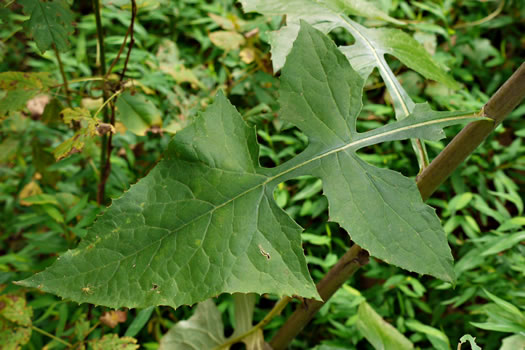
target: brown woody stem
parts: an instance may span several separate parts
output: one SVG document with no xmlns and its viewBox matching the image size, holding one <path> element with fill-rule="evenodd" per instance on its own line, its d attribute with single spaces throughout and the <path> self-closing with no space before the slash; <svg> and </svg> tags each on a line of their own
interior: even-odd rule
<svg viewBox="0 0 525 350">
<path fill-rule="evenodd" d="M 368 253 L 355 243 L 332 268 L 317 285 L 318 292 L 323 300 L 305 299 L 304 301 L 287 320 L 270 342 L 270 345 L 274 350 L 285 349 L 288 345 L 302 330 L 310 321 L 324 304 L 344 283 L 350 276 L 362 266 L 368 263 Z"/>
<path fill-rule="evenodd" d="M 525 62 L 516 71 L 498 90 L 485 105 L 482 110 L 482 115 L 494 121 L 483 120 L 470 123 L 458 134 L 418 177 L 418 185 L 421 195 L 424 200 L 428 199 L 432 194 L 452 173 L 486 138 L 503 120 L 506 116 L 520 104 L 525 97 Z"/>
<path fill-rule="evenodd" d="M 474 150 L 514 108 L 518 106 L 525 97 L 525 62 L 518 69 L 494 95 L 483 108 L 483 115 L 494 120 L 492 121 L 477 121 L 466 126 L 417 178 L 417 184 L 423 200 L 428 199 L 438 186 L 445 181 L 461 162 L 467 158 Z M 357 245 L 353 245 L 318 284 L 317 289 L 323 301 L 309 299 L 299 306 L 283 325 L 272 339 L 269 344 L 274 350 L 284 350 L 288 345 L 303 329 L 326 302 L 348 279 L 356 271 L 368 262 L 368 253 Z"/>
</svg>

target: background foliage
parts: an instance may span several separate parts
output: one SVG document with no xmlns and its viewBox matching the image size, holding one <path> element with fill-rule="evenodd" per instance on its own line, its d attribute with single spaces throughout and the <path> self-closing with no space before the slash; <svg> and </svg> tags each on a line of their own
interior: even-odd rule
<svg viewBox="0 0 525 350">
<path fill-rule="evenodd" d="M 191 307 L 124 310 L 120 315 L 105 308 L 69 303 L 51 295 L 22 290 L 9 282 L 25 278 L 53 263 L 59 253 L 75 247 L 103 206 L 97 204 L 99 141 L 95 130 L 82 136 L 83 149 L 57 162 L 57 146 L 75 136 L 75 123 L 85 123 L 71 115 L 71 126 L 64 124 L 57 113 L 68 105 L 68 98 L 58 86 L 62 80 L 55 51 L 46 41 L 46 33 L 31 30 L 37 0 L 4 3 L 0 11 L 0 72 L 15 71 L 40 73 L 26 83 L 33 89 L 8 89 L 11 77 L 1 72 L 0 111 L 0 281 L 3 297 L 17 295 L 16 304 L 28 314 L 17 321 L 0 314 L 0 332 L 16 323 L 17 336 L 30 338 L 25 349 L 66 348 L 64 344 L 37 331 L 28 331 L 32 325 L 72 344 L 88 339 L 94 349 L 98 342 L 127 341 L 131 349 L 134 341 L 113 339 L 113 335 L 135 337 L 143 348 L 156 349 L 161 338 L 175 322 L 190 317 Z M 362 300 L 420 348 L 453 349 L 463 334 L 472 334 L 480 346 L 487 349 L 500 348 L 503 338 L 525 331 L 514 312 L 525 313 L 525 261 L 523 199 L 525 160 L 522 139 L 525 135 L 524 106 L 519 107 L 428 202 L 439 210 L 456 262 L 457 286 L 426 277 L 422 278 L 374 259 L 331 299 L 292 346 L 296 348 L 311 348 L 320 344 L 346 349 L 370 347 L 359 330 L 369 312 Z M 305 149 L 308 140 L 300 131 L 279 119 L 276 91 L 279 83 L 272 70 L 267 32 L 280 28 L 282 19 L 243 14 L 239 5 L 230 0 L 143 1 L 139 1 L 134 34 L 135 42 L 126 73 L 132 92 L 119 97 L 120 111 L 139 102 L 148 113 L 135 110 L 118 116 L 106 196 L 117 198 L 156 164 L 172 135 L 190 122 L 197 112 L 210 103 L 217 90 L 223 89 L 245 119 L 257 126 L 262 165 L 274 167 Z M 428 80 L 405 68 L 392 57 L 386 57 L 412 99 L 417 102 L 428 100 L 436 110 L 478 110 L 525 58 L 525 7 L 521 2 L 429 1 L 416 2 L 379 0 L 374 3 L 392 17 L 407 23 L 403 29 L 423 44 L 438 62 L 450 68 L 449 73 L 463 86 L 458 91 Z M 316 178 L 305 176 L 281 184 L 274 194 L 278 202 L 305 230 L 302 236 L 311 274 L 317 282 L 350 245 L 347 233 L 335 224 L 327 222 L 327 199 L 321 195 L 322 183 Z M 97 76 L 99 64 L 95 20 L 90 2 L 74 2 L 68 15 L 75 19 L 73 28 L 57 20 L 55 32 L 65 38 L 57 48 L 72 91 L 71 105 L 95 111 L 100 107 L 101 85 L 81 78 Z M 101 1 L 107 65 L 117 56 L 131 18 L 128 1 Z M 368 162 L 400 171 L 407 176 L 417 176 L 418 166 L 409 143 L 394 141 L 359 151 Z M 377 127 L 394 117 L 390 99 L 376 71 L 367 83 L 364 109 L 357 122 L 359 132 Z M 227 334 L 233 330 L 233 297 L 221 295 L 217 300 Z M 273 304 L 273 295 L 258 297 L 255 320 L 261 319 Z M 339 45 L 351 43 L 352 38 L 341 29 L 331 35 Z M 445 142 L 426 142 L 432 158 L 444 147 Z M 369 27 L 383 26 L 383 21 L 357 19 Z M 275 318 L 266 329 L 277 329 L 285 318 Z M 24 107 L 17 102 L 30 98 L 19 94 L 31 94 L 31 102 Z M 118 61 L 113 72 L 122 71 L 123 60 Z M 42 98 L 40 93 L 51 85 L 51 93 Z M 496 10 L 497 16 L 488 21 L 482 19 Z M 460 128 L 452 126 L 447 132 L 453 136 Z M 64 6 L 62 2 L 54 0 L 52 6 Z M 507 341 L 519 341 L 519 335 Z"/>
</svg>

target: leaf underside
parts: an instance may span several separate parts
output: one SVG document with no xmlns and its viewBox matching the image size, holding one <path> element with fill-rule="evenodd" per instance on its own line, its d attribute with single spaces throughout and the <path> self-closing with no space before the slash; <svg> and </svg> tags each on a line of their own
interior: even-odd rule
<svg viewBox="0 0 525 350">
<path fill-rule="evenodd" d="M 367 302 L 364 302 L 359 305 L 358 312 L 358 316 L 356 325 L 361 334 L 373 345 L 374 349 L 403 350 L 410 350 L 414 348 L 413 344 L 406 337 L 390 324 L 383 319 Z"/>
<path fill-rule="evenodd" d="M 391 98 L 395 111 L 396 119 L 403 119 L 409 116 L 413 112 L 416 105 L 399 82 L 385 59 L 385 55 L 391 55 L 397 58 L 405 65 L 421 74 L 425 77 L 445 84 L 453 88 L 457 88 L 458 84 L 442 70 L 425 49 L 412 37 L 399 29 L 387 28 L 367 28 L 350 19 L 346 14 L 352 14 L 372 18 L 377 18 L 392 22 L 393 19 L 368 3 L 368 7 L 362 1 L 346 0 L 289 0 L 285 2 L 278 0 L 240 0 L 246 12 L 257 12 L 270 16 L 286 16 L 286 25 L 276 31 L 269 33 L 274 71 L 279 70 L 285 62 L 299 31 L 300 21 L 304 20 L 324 33 L 328 33 L 337 28 L 341 28 L 351 34 L 355 40 L 355 44 L 348 46 L 341 46 L 340 50 L 346 55 L 353 68 L 366 80 L 373 70 L 377 68 L 383 80 Z M 412 139 L 411 142 L 421 169 L 427 166 L 429 161 L 425 146 L 420 140 Z"/>
<path fill-rule="evenodd" d="M 252 321 L 256 298 L 254 294 L 240 294 L 238 293 L 234 295 L 235 322 L 233 334 L 227 339 L 224 335 L 224 326 L 220 312 L 213 300 L 209 299 L 197 304 L 194 314 L 187 320 L 184 320 L 177 323 L 160 339 L 159 350 L 177 350 L 210 349 L 220 348 L 226 350 L 230 349 L 232 345 L 224 345 L 227 341 L 247 333 L 252 327 Z M 262 331 L 260 329 L 241 340 L 246 345 L 246 349 L 262 349 L 264 342 Z"/>
<path fill-rule="evenodd" d="M 414 181 L 390 170 L 372 167 L 354 153 L 360 148 L 381 142 L 416 137 L 440 139 L 443 126 L 473 119 L 456 112 L 433 112 L 425 105 L 418 105 L 415 115 L 366 133 L 356 133 L 355 122 L 361 107 L 363 80 L 351 67 L 347 59 L 325 35 L 303 22 L 299 34 L 282 73 L 280 99 L 282 118 L 298 126 L 310 139 L 308 148 L 290 161 L 275 168 L 261 168 L 258 161 L 258 146 L 254 129 L 248 126 L 221 92 L 213 104 L 191 125 L 175 135 L 162 161 L 148 174 L 119 199 L 97 220 L 77 249 L 66 252 L 50 268 L 20 283 L 78 301 L 117 307 L 143 307 L 151 305 L 169 305 L 173 307 L 199 302 L 221 293 L 269 293 L 319 298 L 307 268 L 300 238 L 301 229 L 273 200 L 273 190 L 279 183 L 298 176 L 308 174 L 321 178 L 330 207 L 330 217 L 348 231 L 353 240 L 378 258 L 411 271 L 432 275 L 447 281 L 453 281 L 452 256 L 438 218 L 433 209 L 423 203 Z"/>
</svg>

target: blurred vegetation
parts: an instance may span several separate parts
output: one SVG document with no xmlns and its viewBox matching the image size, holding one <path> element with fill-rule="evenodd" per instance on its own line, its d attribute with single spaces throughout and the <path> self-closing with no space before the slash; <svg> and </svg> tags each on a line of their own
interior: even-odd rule
<svg viewBox="0 0 525 350">
<path fill-rule="evenodd" d="M 78 131 L 78 121 L 66 126 L 57 112 L 69 105 L 95 111 L 101 106 L 102 90 L 98 81 L 85 79 L 99 75 L 100 61 L 95 19 L 90 2 L 73 1 L 74 35 L 69 35 L 70 49 L 59 54 L 71 91 L 71 100 L 61 87 L 62 77 L 54 49 L 42 53 L 27 32 L 26 16 L 17 2 L 6 1 L 0 10 L 0 71 L 47 72 L 57 83 L 50 94 L 36 96 L 21 112 L 8 113 L 0 124 L 0 294 L 24 296 L 28 303 L 18 306 L 31 313 L 17 325 L 17 334 L 27 335 L 27 327 L 36 327 L 23 349 L 63 349 L 86 340 L 110 341 L 113 334 L 135 338 L 143 349 L 157 349 L 160 338 L 175 323 L 192 315 L 190 306 L 174 310 L 164 307 L 125 311 L 124 317 L 108 313 L 108 308 L 66 302 L 52 295 L 18 288 L 10 282 L 20 280 L 50 265 L 60 253 L 75 247 L 104 205 L 97 204 L 97 184 L 100 178 L 100 137 L 86 137 L 82 150 L 56 162 L 56 148 Z M 508 303 L 525 315 L 525 221 L 523 200 L 525 177 L 525 105 L 521 104 L 427 202 L 436 208 L 444 226 L 456 260 L 457 285 L 453 286 L 430 277 L 420 277 L 374 259 L 341 288 L 291 346 L 303 350 L 323 344 L 339 349 L 364 349 L 370 347 L 356 326 L 358 305 L 365 299 L 379 314 L 422 349 L 451 349 L 468 332 L 483 349 L 499 349 L 504 338 L 525 332 Z M 131 89 L 130 99 L 139 98 L 160 117 L 137 124 L 117 114 L 110 173 L 106 187 L 107 198 L 116 198 L 150 170 L 160 158 L 172 135 L 186 125 L 207 105 L 221 88 L 247 121 L 256 126 L 261 149 L 260 161 L 263 166 L 275 166 L 303 151 L 309 140 L 296 128 L 279 121 L 277 98 L 278 77 L 273 74 L 267 32 L 279 28 L 283 20 L 244 13 L 233 0 L 140 0 L 134 27 L 134 41 L 124 81 Z M 427 101 L 437 110 L 478 110 L 525 59 L 525 5 L 524 1 L 426 0 L 419 1 L 375 0 L 376 5 L 407 24 L 402 28 L 414 36 L 463 87 L 456 91 L 421 77 L 392 58 L 389 62 L 414 101 Z M 278 203 L 304 228 L 303 239 L 311 274 L 317 282 L 350 246 L 348 234 L 328 220 L 327 203 L 320 179 L 303 177 L 281 184 L 274 194 Z M 128 0 L 102 0 L 101 4 L 107 67 L 117 56 L 132 17 Z M 408 142 L 388 142 L 360 152 L 362 157 L 372 164 L 387 167 L 415 178 L 419 167 Z M 374 128 L 393 118 L 393 107 L 376 71 L 367 83 L 365 105 L 357 125 L 359 131 Z M 220 295 L 217 300 L 227 328 L 231 332 L 232 297 Z M 259 297 L 254 320 L 261 320 L 277 299 L 267 295 Z M 448 140 L 426 143 L 433 158 L 461 128 L 447 128 Z M 268 336 L 281 325 L 292 310 L 290 306 L 267 326 Z M 341 30 L 331 34 L 339 45 L 354 40 Z M 119 59 L 112 71 L 117 82 L 125 60 Z M 386 25 L 382 21 L 360 20 L 370 27 Z M 12 97 L 0 89 L 0 100 Z M 3 316 L 0 312 L 0 335 L 4 330 Z M 119 319 L 115 325 L 107 321 L 107 317 Z"/>
</svg>

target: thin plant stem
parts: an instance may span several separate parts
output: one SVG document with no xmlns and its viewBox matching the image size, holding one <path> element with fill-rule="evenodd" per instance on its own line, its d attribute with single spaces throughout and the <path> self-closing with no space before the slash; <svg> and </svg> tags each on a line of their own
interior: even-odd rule
<svg viewBox="0 0 525 350">
<path fill-rule="evenodd" d="M 68 81 L 68 85 L 71 84 L 80 83 L 78 82 L 97 81 L 102 81 L 105 79 L 102 77 L 91 77 L 87 78 L 84 78 L 72 79 Z M 58 88 L 64 86 L 64 83 L 60 84 L 58 84 L 50 87 L 51 89 Z"/>
<path fill-rule="evenodd" d="M 131 36 L 130 42 L 124 65 L 123 71 L 121 75 L 121 81 L 122 81 L 126 71 L 128 62 L 129 62 L 130 53 L 134 44 L 134 25 L 137 13 L 137 8 L 135 0 L 131 0 L 132 8 L 130 26 L 129 26 L 122 44 L 115 58 L 109 68 L 105 76 L 106 79 L 111 74 L 112 70 L 120 58 L 126 44 L 128 36 Z"/>
<path fill-rule="evenodd" d="M 106 73 L 105 51 L 104 42 L 104 36 L 101 19 L 100 7 L 99 0 L 92 0 L 96 23 L 97 34 L 99 47 L 100 57 L 100 66 L 101 73 L 104 77 Z"/>
<path fill-rule="evenodd" d="M 281 327 L 277 333 L 270 341 L 270 346 L 275 350 L 279 350 L 286 349 L 288 345 L 302 330 L 310 321 L 331 296 L 361 267 L 367 264 L 369 256 L 367 252 L 355 243 L 330 270 L 320 282 L 316 286 L 322 300 L 312 299 L 305 299 L 297 308 Z"/>
<path fill-rule="evenodd" d="M 99 48 L 100 56 L 100 72 L 102 76 L 106 76 L 105 50 L 104 43 L 104 37 L 101 19 L 100 7 L 99 0 L 92 0 L 93 8 L 95 16 L 96 25 Z M 106 134 L 103 134 L 101 141 L 100 166 L 102 170 L 106 163 L 106 161 L 108 138 Z M 97 195 L 97 200 L 98 204 L 102 204 L 104 200 L 104 192 L 105 186 L 100 186 L 100 182 L 99 184 Z M 107 96 L 107 89 L 105 79 L 104 79 L 102 87 L 103 93 L 103 106 L 107 105 L 106 104 Z M 108 123 L 109 117 L 107 110 L 108 109 L 104 109 L 103 120 L 104 123 Z"/>
<path fill-rule="evenodd" d="M 122 86 L 130 56 L 130 54 L 134 44 L 134 25 L 137 13 L 137 8 L 135 0 L 131 0 L 131 21 L 125 38 L 117 56 L 104 77 L 107 78 L 120 56 L 127 40 L 128 34 L 129 32 L 130 41 L 124 64 L 123 70 L 120 77 L 120 85 Z M 109 177 L 111 169 L 111 153 L 113 148 L 112 145 L 112 133 L 111 131 L 107 137 L 107 142 L 106 147 L 101 150 L 102 152 L 106 152 L 105 162 L 101 164 L 101 175 L 99 183 L 98 194 L 97 192 L 99 204 L 104 201 L 105 191 L 105 186 Z M 111 117 L 109 123 L 113 126 L 115 123 L 115 101 L 117 97 L 124 89 L 121 89 L 114 94 L 105 102 L 115 99 L 111 105 Z"/>
<path fill-rule="evenodd" d="M 73 344 L 73 348 L 75 349 L 79 348 L 78 347 L 84 340 L 86 338 L 100 325 L 100 321 L 97 321 L 84 335 L 83 333 L 83 338 L 77 342 L 78 343 Z"/>
<path fill-rule="evenodd" d="M 130 28 L 128 28 L 123 41 L 116 56 L 105 75 L 104 79 L 107 79 L 108 77 L 111 73 L 116 63 L 118 62 L 127 42 L 128 36 L 129 36 Z"/>
<path fill-rule="evenodd" d="M 501 0 L 498 6 L 495 11 L 490 14 L 482 19 L 471 22 L 461 23 L 454 26 L 453 25 L 453 29 L 457 29 L 475 26 L 480 25 L 489 21 L 493 19 L 499 15 L 503 9 L 505 4 L 505 0 Z"/>
<path fill-rule="evenodd" d="M 134 37 L 134 24 L 136 19 L 137 11 L 136 1 L 135 0 L 131 0 L 132 8 L 132 14 L 131 21 L 129 29 L 130 33 L 130 41 L 126 57 L 124 64 L 123 70 L 121 74 L 120 80 L 121 84 L 123 80 L 124 79 L 128 64 L 130 57 L 131 52 L 133 48 L 135 42 Z"/>
<path fill-rule="evenodd" d="M 48 332 L 33 325 L 32 324 L 31 329 L 44 335 L 70 348 L 74 346 L 73 345 L 66 341 Z"/>
<path fill-rule="evenodd" d="M 93 117 L 94 118 L 96 118 L 108 103 L 115 98 L 125 90 L 121 89 L 112 94 L 109 98 L 107 98 L 104 102 L 98 109 L 95 113 Z"/>
<path fill-rule="evenodd" d="M 71 100 L 71 96 L 70 94 L 68 82 L 63 65 L 60 54 L 58 50 L 54 44 L 53 43 L 53 48 L 56 56 L 59 68 L 63 81 L 63 86 L 65 91 L 67 103 L 69 107 L 72 107 Z"/>
<path fill-rule="evenodd" d="M 278 301 L 274 306 L 270 312 L 258 323 L 246 332 L 234 338 L 232 338 L 227 341 L 214 349 L 216 350 L 227 349 L 232 345 L 237 343 L 241 341 L 245 338 L 256 332 L 257 330 L 262 329 L 276 316 L 278 316 L 282 311 L 288 304 L 292 298 L 285 296 Z"/>
</svg>

